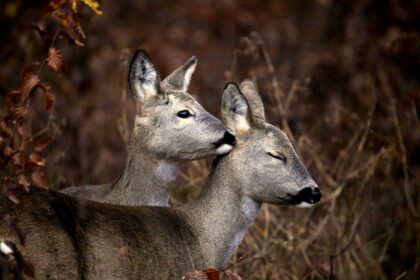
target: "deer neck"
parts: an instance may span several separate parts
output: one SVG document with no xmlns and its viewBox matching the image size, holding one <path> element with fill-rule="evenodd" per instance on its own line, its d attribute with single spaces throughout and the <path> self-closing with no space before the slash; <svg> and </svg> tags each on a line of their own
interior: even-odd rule
<svg viewBox="0 0 420 280">
<path fill-rule="evenodd" d="M 241 192 L 242 186 L 238 185 L 239 180 L 232 175 L 232 171 L 233 167 L 228 164 L 231 153 L 220 160 L 211 173 L 208 184 L 200 195 L 197 200 L 187 205 L 180 209 L 186 220 L 190 222 L 199 244 L 201 257 L 204 262 L 200 265 L 204 268 L 222 268 L 230 258 L 241 242 L 245 233 L 256 216 L 262 204 L 255 201 Z"/>
<path fill-rule="evenodd" d="M 123 205 L 130 205 L 137 206 L 141 205 L 156 206 L 168 206 L 168 200 L 171 188 L 175 181 L 179 164 L 178 162 L 159 158 L 155 155 L 146 147 L 136 139 L 136 141 L 131 141 L 129 148 L 128 157 L 125 168 L 118 180 L 112 185 L 110 191 L 107 195 L 107 202 L 116 203 Z"/>
</svg>

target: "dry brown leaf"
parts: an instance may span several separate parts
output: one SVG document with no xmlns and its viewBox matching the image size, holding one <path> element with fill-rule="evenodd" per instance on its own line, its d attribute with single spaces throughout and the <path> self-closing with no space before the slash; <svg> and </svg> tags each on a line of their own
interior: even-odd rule
<svg viewBox="0 0 420 280">
<path fill-rule="evenodd" d="M 225 272 L 229 279 L 232 280 L 242 280 L 242 278 L 238 275 L 230 270 L 226 270 Z"/>
<path fill-rule="evenodd" d="M 29 111 L 28 107 L 24 106 L 16 106 L 11 110 L 15 118 L 15 119 L 19 119 L 22 120 L 27 119 L 29 115 Z"/>
<path fill-rule="evenodd" d="M 26 191 L 29 191 L 30 183 L 26 177 L 25 175 L 21 174 L 20 176 L 19 174 L 18 180 L 18 184 L 24 187 Z"/>
<path fill-rule="evenodd" d="M 12 128 L 10 128 L 6 120 L 4 120 L 0 123 L 0 127 L 2 131 L 2 133 L 6 133 L 4 134 L 8 135 L 12 134 Z"/>
<path fill-rule="evenodd" d="M 40 155 L 35 153 L 31 153 L 29 156 L 29 161 L 36 166 L 42 167 L 45 166 L 45 161 Z"/>
<path fill-rule="evenodd" d="M 18 204 L 21 202 L 20 198 L 12 192 L 10 191 L 6 193 L 7 196 L 13 203 Z"/>
<path fill-rule="evenodd" d="M 78 19 L 76 14 L 74 14 L 75 20 L 73 22 L 73 27 L 72 25 L 74 32 L 84 39 L 86 38 L 86 35 L 81 25 L 79 20 Z"/>
<path fill-rule="evenodd" d="M 44 173 L 41 171 L 35 171 L 31 173 L 31 178 L 35 185 L 36 185 L 45 189 L 48 189 L 48 182 L 45 177 Z"/>
<path fill-rule="evenodd" d="M 183 276 L 182 279 L 187 280 L 219 280 L 220 278 L 220 271 L 213 269 L 208 269 L 204 270 L 196 270 L 188 273 Z"/>
<path fill-rule="evenodd" d="M 50 33 L 43 28 L 38 25 L 34 24 L 32 24 L 32 27 L 35 29 L 42 39 L 47 40 L 45 39 L 49 39 L 53 36 Z"/>
<path fill-rule="evenodd" d="M 65 31 L 62 31 L 60 34 L 60 38 L 64 38 L 65 39 L 70 43 L 78 47 L 83 47 L 85 46 L 84 43 L 77 38 L 73 35 Z"/>
<path fill-rule="evenodd" d="M 54 94 L 52 93 L 51 88 L 48 84 L 44 83 L 42 83 L 38 85 L 40 86 L 40 87 L 43 91 L 45 102 L 45 110 L 48 111 L 51 109 L 54 104 L 55 98 Z"/>
<path fill-rule="evenodd" d="M 10 157 L 12 156 L 14 152 L 12 148 L 8 147 L 6 147 L 3 152 L 4 155 Z"/>
<path fill-rule="evenodd" d="M 16 167 L 20 168 L 18 167 L 23 167 L 24 160 L 23 155 L 22 153 L 16 153 L 15 155 L 14 153 L 12 160 L 13 158 L 13 163 Z"/>
<path fill-rule="evenodd" d="M 185 274 L 182 278 L 184 280 L 207 280 L 209 279 L 207 275 L 204 271 L 200 270 L 194 270 L 196 271 L 189 272 Z"/>
<path fill-rule="evenodd" d="M 43 15 L 43 17 L 47 17 L 52 13 L 60 8 L 66 1 L 64 0 L 51 0 L 48 6 L 44 12 Z"/>
<path fill-rule="evenodd" d="M 59 19 L 62 26 L 62 27 L 67 28 L 71 27 L 72 25 L 72 21 L 68 14 L 69 13 L 64 13 L 56 12 L 55 14 L 58 18 Z"/>
<path fill-rule="evenodd" d="M 62 75 L 63 67 L 63 58 L 60 52 L 57 48 L 53 47 L 50 47 L 48 51 L 48 55 L 47 60 L 48 65 L 56 71 L 60 76 Z"/>
<path fill-rule="evenodd" d="M 26 122 L 22 119 L 21 120 L 17 122 L 16 129 L 20 136 L 25 137 L 29 135 L 30 133 L 30 131 Z M 23 145 L 23 142 L 22 143 Z"/>
<path fill-rule="evenodd" d="M 5 101 L 10 111 L 13 111 L 13 109 L 16 105 L 15 104 L 18 99 L 19 96 L 21 95 L 22 91 L 18 89 L 19 90 L 14 90 L 10 92 L 6 95 Z"/>
<path fill-rule="evenodd" d="M 26 98 L 35 87 L 39 84 L 40 80 L 38 76 L 32 73 L 30 73 L 28 74 L 23 76 L 23 84 L 21 88 L 21 92 L 24 97 Z"/>
<path fill-rule="evenodd" d="M 39 152 L 45 149 L 54 138 L 53 136 L 48 136 L 48 137 L 40 139 L 38 139 L 34 141 L 35 147 L 35 151 Z"/>
<path fill-rule="evenodd" d="M 100 7 L 98 2 L 94 0 L 80 0 L 87 5 L 94 11 L 99 15 L 103 14 L 101 13 L 103 12 L 99 10 Z"/>
<path fill-rule="evenodd" d="M 68 0 L 68 1 L 73 12 L 77 14 L 78 10 L 77 11 L 78 4 L 78 0 Z"/>
</svg>

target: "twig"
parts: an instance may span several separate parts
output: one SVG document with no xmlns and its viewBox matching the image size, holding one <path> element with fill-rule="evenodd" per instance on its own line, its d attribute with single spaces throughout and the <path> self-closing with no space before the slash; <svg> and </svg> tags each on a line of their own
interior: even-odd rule
<svg viewBox="0 0 420 280">
<path fill-rule="evenodd" d="M 410 186 L 410 182 L 408 170 L 408 165 L 407 158 L 406 149 L 403 138 L 400 124 L 397 111 L 396 100 L 392 93 L 391 85 L 389 83 L 388 77 L 384 71 L 379 72 L 379 79 L 381 83 L 384 93 L 391 99 L 390 106 L 393 121 L 396 131 L 397 135 L 397 139 L 401 153 L 401 160 L 403 168 L 404 180 L 404 190 L 405 198 L 411 213 L 416 219 L 419 218 L 418 214 L 414 205 L 411 193 Z"/>
<path fill-rule="evenodd" d="M 130 133 L 129 133 L 127 113 L 127 82 L 126 80 L 129 62 L 129 58 L 128 57 L 129 53 L 128 49 L 123 49 L 120 55 L 121 77 L 121 103 L 122 107 L 121 116 L 118 121 L 118 129 L 127 149 L 128 146 L 129 138 Z"/>
<path fill-rule="evenodd" d="M 350 246 L 353 240 L 358 228 L 360 224 L 360 219 L 358 218 L 356 218 L 354 223 L 353 224 L 348 241 L 347 242 L 338 252 L 339 253 L 331 254 L 329 257 L 330 266 L 330 270 L 329 279 L 336 279 L 334 272 L 334 260 L 346 252 Z"/>
</svg>

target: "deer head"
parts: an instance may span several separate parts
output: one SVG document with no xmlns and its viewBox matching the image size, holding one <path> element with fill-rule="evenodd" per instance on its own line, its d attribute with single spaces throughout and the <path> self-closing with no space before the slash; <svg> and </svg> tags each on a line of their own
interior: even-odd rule
<svg viewBox="0 0 420 280">
<path fill-rule="evenodd" d="M 308 172 L 299 158 L 286 134 L 276 127 L 266 122 L 263 104 L 260 97 L 251 81 L 245 79 L 240 88 L 234 83 L 228 83 L 223 95 L 221 112 L 223 120 L 230 129 L 236 133 L 237 145 L 230 155 L 233 176 L 240 186 L 246 187 L 242 191 L 249 197 L 256 201 L 277 204 L 291 204 L 301 206 L 309 206 L 319 201 L 321 196 L 317 185 Z"/>
<path fill-rule="evenodd" d="M 162 158 L 177 160 L 187 160 L 203 158 L 216 154 L 223 154 L 229 152 L 232 148 L 234 137 L 219 120 L 206 111 L 187 91 L 190 80 L 197 64 L 197 59 L 193 57 L 162 81 L 153 63 L 145 51 L 139 49 L 132 59 L 129 72 L 129 84 L 132 92 L 138 104 L 138 111 L 136 116 L 132 139 L 132 144 L 138 137 L 142 137 L 142 145 L 146 145 L 148 150 Z"/>
</svg>

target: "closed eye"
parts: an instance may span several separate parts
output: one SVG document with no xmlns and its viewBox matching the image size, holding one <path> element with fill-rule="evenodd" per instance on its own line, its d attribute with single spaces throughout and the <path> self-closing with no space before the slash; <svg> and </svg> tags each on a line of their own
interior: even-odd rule
<svg viewBox="0 0 420 280">
<path fill-rule="evenodd" d="M 267 154 L 272 157 L 276 159 L 280 160 L 284 162 L 287 162 L 287 159 L 285 155 L 281 154 L 274 154 L 270 152 L 267 153 Z"/>
</svg>

